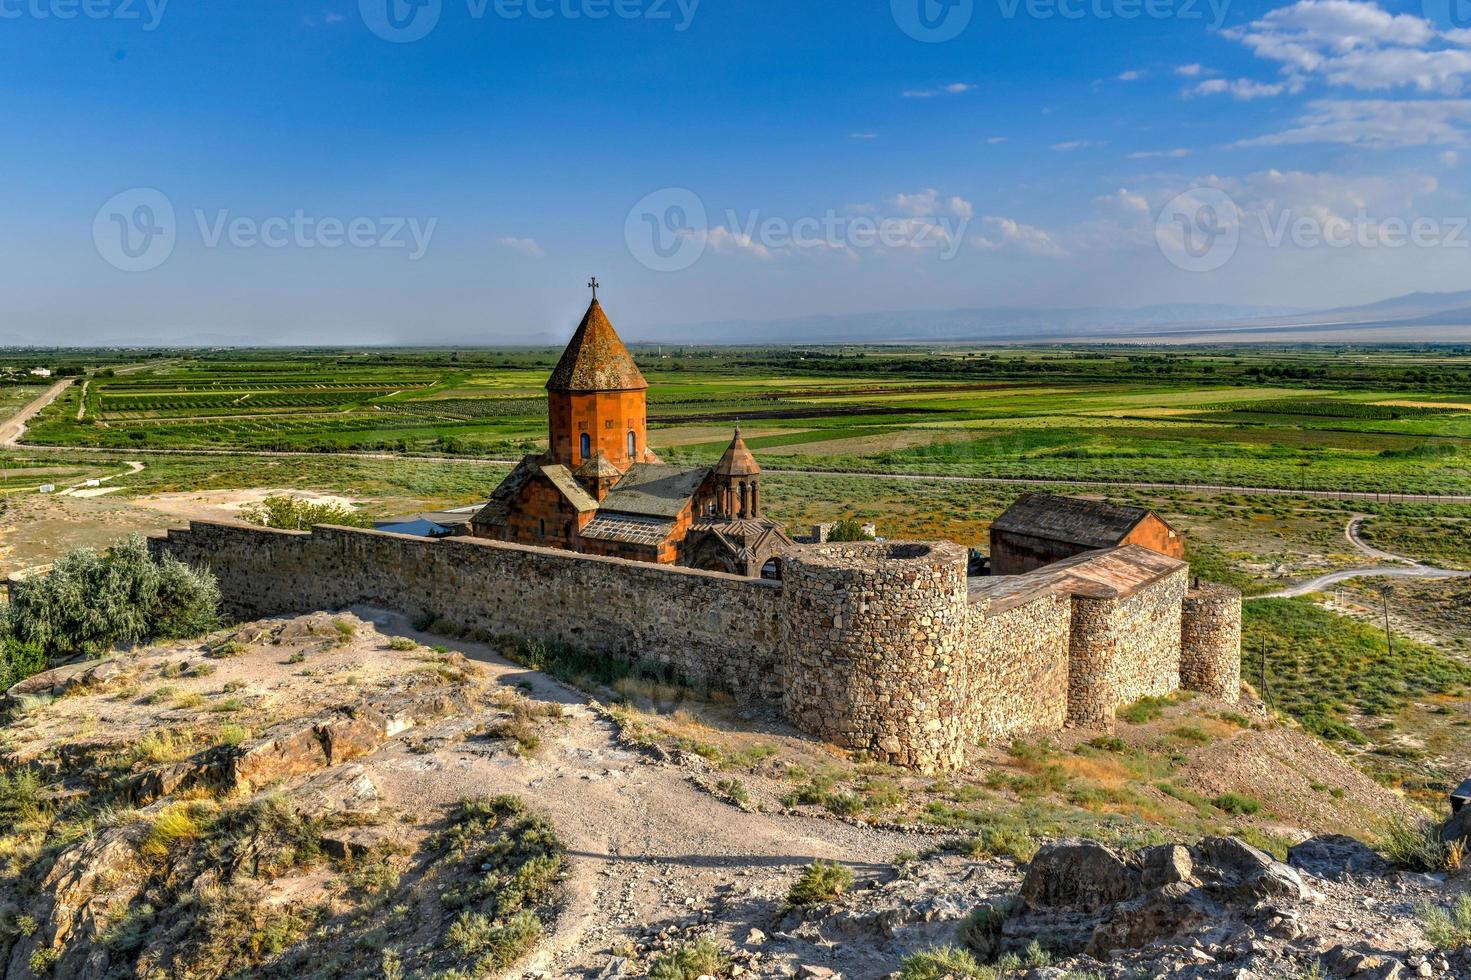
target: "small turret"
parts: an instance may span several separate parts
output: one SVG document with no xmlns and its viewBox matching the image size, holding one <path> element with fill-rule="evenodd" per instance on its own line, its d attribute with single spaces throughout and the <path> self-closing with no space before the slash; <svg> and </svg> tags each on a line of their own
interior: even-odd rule
<svg viewBox="0 0 1471 980">
<path fill-rule="evenodd" d="M 736 426 L 732 441 L 714 470 L 716 479 L 720 514 L 728 520 L 758 519 L 761 515 L 759 484 L 760 467 L 742 438 L 740 427 Z"/>
</svg>

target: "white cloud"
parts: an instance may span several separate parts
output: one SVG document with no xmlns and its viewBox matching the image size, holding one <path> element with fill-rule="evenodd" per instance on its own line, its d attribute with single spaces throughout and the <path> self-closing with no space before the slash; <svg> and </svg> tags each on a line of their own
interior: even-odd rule
<svg viewBox="0 0 1471 980">
<path fill-rule="evenodd" d="M 532 238 L 507 237 L 498 238 L 498 244 L 521 252 L 535 258 L 542 258 L 545 254 L 541 246 Z"/>
<path fill-rule="evenodd" d="M 1146 72 L 1139 70 L 1129 70 L 1119 74 L 1115 79 L 1119 81 L 1130 82 L 1140 80 L 1145 77 Z"/>
<path fill-rule="evenodd" d="M 1442 165 L 1449 168 L 1458 166 L 1460 162 L 1460 154 L 1455 151 L 1448 150 L 1441 153 L 1439 159 Z"/>
<path fill-rule="evenodd" d="M 991 136 L 986 139 L 986 143 L 989 145 L 997 145 L 1008 141 L 1008 137 L 1004 136 Z"/>
<path fill-rule="evenodd" d="M 1193 63 L 1179 66 L 1174 69 L 1174 73 L 1179 76 L 1191 78 L 1200 76 L 1206 71 L 1200 63 Z"/>
<path fill-rule="evenodd" d="M 1052 144 L 1050 148 L 1055 151 L 1062 152 L 1072 151 L 1082 149 L 1099 147 L 1107 145 L 1107 141 L 1097 141 L 1081 139 L 1061 142 Z"/>
<path fill-rule="evenodd" d="M 762 260 L 768 260 L 773 258 L 771 250 L 748 234 L 734 231 L 724 226 L 714 226 L 705 233 L 706 243 L 708 247 L 717 252 L 749 255 Z"/>
<path fill-rule="evenodd" d="M 1097 204 L 1112 207 L 1116 207 L 1129 214 L 1150 214 L 1151 208 L 1148 199 L 1142 194 L 1121 187 L 1117 192 L 1094 199 Z"/>
<path fill-rule="evenodd" d="M 1461 146 L 1467 142 L 1464 127 L 1471 123 L 1471 100 L 1382 100 L 1318 100 L 1311 102 L 1293 127 L 1283 131 L 1238 141 L 1237 146 L 1272 146 L 1327 142 L 1377 149 L 1414 146 Z"/>
<path fill-rule="evenodd" d="M 850 134 L 849 138 L 860 140 L 873 140 L 878 138 L 878 134 L 870 132 L 855 132 Z"/>
<path fill-rule="evenodd" d="M 899 193 L 889 200 L 892 206 L 903 215 L 911 217 L 933 217 L 944 214 L 966 219 L 971 218 L 974 213 L 972 203 L 958 196 L 952 196 L 942 199 L 940 193 L 931 187 L 911 194 Z"/>
<path fill-rule="evenodd" d="M 1274 10 L 1243 27 L 1225 30 L 1223 34 L 1248 46 L 1259 58 L 1277 63 L 1288 84 L 1301 85 L 1303 77 L 1312 76 L 1334 85 L 1369 91 L 1411 87 L 1423 92 L 1457 95 L 1471 71 L 1471 52 L 1463 49 L 1471 38 L 1471 31 L 1439 31 L 1430 21 L 1411 14 L 1393 14 L 1370 0 L 1298 0 L 1292 5 Z"/>
<path fill-rule="evenodd" d="M 1302 90 L 1303 82 L 1300 77 L 1295 76 L 1285 81 L 1276 83 L 1261 83 L 1246 79 L 1227 80 L 1223 79 L 1209 79 L 1199 83 L 1186 93 L 1200 95 L 1227 94 L 1240 101 L 1248 101 L 1260 98 L 1272 97 L 1288 92 L 1294 94 Z"/>
<path fill-rule="evenodd" d="M 1192 150 L 1185 148 L 1174 148 L 1169 150 L 1151 151 L 1139 151 L 1128 154 L 1127 159 L 1144 159 L 1159 158 L 1178 159 L 1191 155 Z"/>
<path fill-rule="evenodd" d="M 976 88 L 973 84 L 957 82 L 931 89 L 906 90 L 902 95 L 906 98 L 932 98 L 937 96 L 962 94 Z"/>
<path fill-rule="evenodd" d="M 986 250 L 995 251 L 1012 248 L 1030 255 L 1045 257 L 1061 257 L 1068 253 L 1045 230 L 1004 217 L 996 216 L 985 216 L 982 221 L 986 233 L 971 237 L 971 244 Z"/>
</svg>

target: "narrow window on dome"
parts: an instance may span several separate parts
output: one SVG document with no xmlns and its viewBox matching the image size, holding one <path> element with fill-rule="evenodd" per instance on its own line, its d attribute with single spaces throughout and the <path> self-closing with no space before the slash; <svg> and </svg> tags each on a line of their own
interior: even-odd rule
<svg viewBox="0 0 1471 980">
<path fill-rule="evenodd" d="M 630 457 L 637 456 L 637 441 L 636 432 L 632 431 L 629 431 L 628 436 L 628 453 Z"/>
<path fill-rule="evenodd" d="M 585 461 L 591 454 L 591 442 L 589 433 L 583 433 L 580 440 L 581 456 Z"/>
</svg>

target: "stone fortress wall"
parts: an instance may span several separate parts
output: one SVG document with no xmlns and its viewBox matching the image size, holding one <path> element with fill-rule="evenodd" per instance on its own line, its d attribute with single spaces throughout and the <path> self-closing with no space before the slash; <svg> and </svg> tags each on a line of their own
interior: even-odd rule
<svg viewBox="0 0 1471 980">
<path fill-rule="evenodd" d="M 981 741 L 1075 725 L 1108 727 L 1119 705 L 1184 687 L 1233 700 L 1239 692 L 1240 595 L 1221 586 L 1188 591 L 1186 564 L 1136 546 L 1097 551 L 1021 576 L 966 579 L 966 549 L 948 542 L 883 542 L 800 546 L 784 560 L 781 582 L 465 538 L 431 539 L 338 527 L 283 532 L 228 522 L 195 522 L 149 541 L 152 550 L 215 572 L 232 616 L 262 617 L 370 604 L 441 621 L 467 633 L 555 642 L 610 656 L 658 660 L 691 680 L 719 685 L 740 697 L 777 702 L 788 720 L 809 734 L 893 763 L 929 770 L 963 766 L 970 747 Z"/>
</svg>

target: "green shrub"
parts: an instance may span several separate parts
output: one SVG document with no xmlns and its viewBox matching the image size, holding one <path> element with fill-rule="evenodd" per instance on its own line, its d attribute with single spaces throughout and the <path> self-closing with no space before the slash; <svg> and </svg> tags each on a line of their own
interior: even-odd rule
<svg viewBox="0 0 1471 980">
<path fill-rule="evenodd" d="M 6 629 L 11 641 L 53 657 L 78 653 L 97 655 L 119 644 L 199 636 L 218 626 L 220 595 L 216 579 L 205 569 L 192 569 L 166 555 L 161 562 L 153 562 L 141 537 L 135 536 L 101 554 L 87 549 L 74 550 L 55 564 L 48 575 L 31 577 L 16 584 L 6 616 Z"/>
<path fill-rule="evenodd" d="M 1002 927 L 1013 907 L 1010 901 L 1004 900 L 999 902 L 980 905 L 963 920 L 957 931 L 957 939 L 971 952 L 983 960 L 989 960 L 996 954 Z"/>
<path fill-rule="evenodd" d="M 1402 869 L 1419 872 L 1431 873 L 1451 870 L 1451 849 L 1441 840 L 1439 828 L 1435 822 L 1428 820 L 1414 822 L 1395 816 L 1388 820 L 1379 849 L 1384 856 Z"/>
<path fill-rule="evenodd" d="M 1124 721 L 1132 724 L 1141 725 L 1159 719 L 1163 714 L 1163 710 L 1168 702 L 1163 698 L 1147 696 L 1119 711 L 1117 716 Z"/>
<path fill-rule="evenodd" d="M 1438 949 L 1451 950 L 1471 946 L 1471 894 L 1461 894 L 1449 909 L 1439 905 L 1423 904 L 1416 911 L 1425 940 Z"/>
<path fill-rule="evenodd" d="M 971 980 L 997 980 L 998 972 L 993 968 L 981 965 L 969 952 L 954 946 L 942 946 L 909 956 L 902 963 L 897 975 L 900 980 Z"/>
<path fill-rule="evenodd" d="M 852 871 L 834 861 L 816 860 L 806 868 L 790 890 L 787 901 L 790 906 L 808 906 L 831 901 L 842 895 L 853 882 L 854 878 Z"/>
<path fill-rule="evenodd" d="M 1260 802 L 1249 796 L 1231 792 L 1220 795 L 1211 800 L 1212 805 L 1229 814 L 1239 816 L 1256 814 L 1261 808 Z"/>
<path fill-rule="evenodd" d="M 702 976 L 719 976 L 729 964 L 729 960 L 721 951 L 713 937 L 707 935 L 679 946 L 654 960 L 647 974 L 649 980 L 695 980 Z"/>
<path fill-rule="evenodd" d="M 865 531 L 861 522 L 853 517 L 838 521 L 831 529 L 827 541 L 837 543 L 864 542 L 875 540 L 873 536 Z"/>
<path fill-rule="evenodd" d="M 259 503 L 243 507 L 240 512 L 242 520 L 265 527 L 293 530 L 308 530 L 315 525 L 323 524 L 367 528 L 372 527 L 372 521 L 361 513 L 336 504 L 318 503 L 287 495 L 270 495 Z"/>
</svg>

